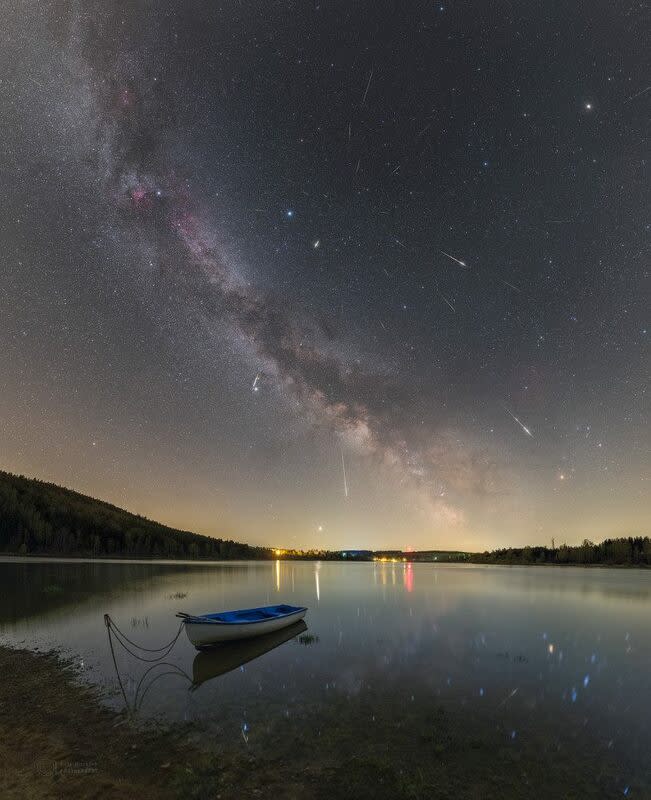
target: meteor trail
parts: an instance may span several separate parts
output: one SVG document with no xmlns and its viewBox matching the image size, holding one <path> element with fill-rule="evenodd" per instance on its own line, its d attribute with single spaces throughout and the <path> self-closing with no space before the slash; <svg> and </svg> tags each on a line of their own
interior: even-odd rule
<svg viewBox="0 0 651 800">
<path fill-rule="evenodd" d="M 348 498 L 349 494 L 346 471 L 344 456 L 343 449 L 340 444 L 341 459 L 342 465 L 343 481 L 345 497 Z"/>
<path fill-rule="evenodd" d="M 252 389 L 254 392 L 258 392 L 259 388 L 260 372 L 258 372 L 254 380 L 252 385 Z"/>
<path fill-rule="evenodd" d="M 452 311 L 456 313 L 456 309 L 455 308 L 449 300 L 438 290 L 437 291 L 442 300 L 450 307 Z"/>
<path fill-rule="evenodd" d="M 374 72 L 374 68 L 373 67 L 370 73 L 362 101 L 361 105 L 362 107 L 365 103 L 366 99 L 369 89 Z"/>
<path fill-rule="evenodd" d="M 522 291 L 517 287 L 511 283 L 503 279 L 500 279 L 504 284 L 518 292 Z"/>
<path fill-rule="evenodd" d="M 529 437 L 534 438 L 532 433 L 530 429 L 521 422 L 512 412 L 505 408 L 506 411 L 516 422 Z"/>
<path fill-rule="evenodd" d="M 469 268 L 467 264 L 464 261 L 460 260 L 446 252 L 441 250 L 440 252 L 447 257 L 459 265 L 464 268 Z"/>
<path fill-rule="evenodd" d="M 628 102 L 644 94 L 650 90 L 651 86 L 648 86 L 644 89 L 643 89 L 635 94 L 629 98 L 627 102 Z"/>
<path fill-rule="evenodd" d="M 436 291 L 437 293 L 441 298 L 451 309 L 454 313 L 456 313 L 456 309 L 452 303 L 442 294 L 438 286 L 438 284 L 436 284 Z"/>
</svg>

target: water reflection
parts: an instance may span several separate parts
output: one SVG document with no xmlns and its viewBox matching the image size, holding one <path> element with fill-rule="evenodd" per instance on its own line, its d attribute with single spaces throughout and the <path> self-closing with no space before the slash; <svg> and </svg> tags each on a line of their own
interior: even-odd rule
<svg viewBox="0 0 651 800">
<path fill-rule="evenodd" d="M 162 661 L 153 665 L 146 670 L 136 685 L 133 701 L 130 703 L 125 692 L 123 695 L 126 709 L 129 713 L 136 713 L 140 711 L 148 694 L 158 681 L 171 676 L 175 677 L 179 677 L 185 682 L 192 684 L 192 679 L 186 672 L 173 662 Z M 118 680 L 121 681 L 121 677 L 118 672 Z"/>
<path fill-rule="evenodd" d="M 198 689 L 203 683 L 225 674 L 265 654 L 305 632 L 309 628 L 303 619 L 293 625 L 270 634 L 250 639 L 227 643 L 209 650 L 200 652 L 195 656 L 192 667 L 192 690 Z"/>
<path fill-rule="evenodd" d="M 46 559 L 1 557 L 0 562 L 0 585 L 2 589 L 2 602 L 0 606 L 0 629 L 3 624 L 14 624 L 23 619 L 35 616 L 41 617 L 65 613 L 66 608 L 72 606 L 78 608 L 86 603 L 97 605 L 103 598 L 109 603 L 117 596 L 139 596 L 171 578 L 173 585 L 177 586 L 177 579 L 186 574 L 189 582 L 195 582 L 198 576 L 214 577 L 216 568 L 220 570 L 221 577 L 245 577 L 249 572 L 248 565 L 243 563 L 224 564 L 169 562 L 88 561 L 80 559 Z M 186 592 L 177 592 L 180 597 Z"/>
<path fill-rule="evenodd" d="M 404 565 L 404 584 L 407 591 L 409 593 L 413 592 L 414 588 L 414 575 L 413 564 L 410 562 Z"/>
<path fill-rule="evenodd" d="M 263 562 L 214 564 L 48 563 L 0 560 L 0 631 L 5 641 L 23 646 L 60 647 L 83 663 L 84 680 L 103 686 L 116 706 L 121 698 L 101 620 L 107 611 L 130 637 L 151 649 L 173 637 L 177 610 L 199 613 L 217 609 L 255 607 L 280 602 L 309 606 L 310 633 L 320 641 L 317 647 L 303 647 L 298 640 L 266 650 L 263 658 L 226 652 L 206 660 L 205 670 L 190 644 L 181 638 L 168 657 L 142 680 L 144 667 L 129 656 L 116 655 L 128 698 L 137 698 L 142 715 L 201 723 L 252 748 L 263 730 L 276 732 L 280 742 L 289 725 L 299 741 L 305 741 L 307 714 L 315 730 L 340 731 L 344 715 L 355 734 L 385 753 L 408 728 L 415 741 L 430 742 L 433 710 L 439 705 L 458 710 L 473 726 L 482 718 L 506 748 L 533 747 L 534 735 L 552 751 L 581 742 L 621 763 L 622 786 L 628 786 L 632 770 L 646 768 L 651 732 L 647 710 L 651 701 L 651 638 L 647 629 L 651 605 L 651 572 L 632 570 L 435 565 L 404 563 Z M 404 740 L 405 755 L 412 745 Z"/>
</svg>

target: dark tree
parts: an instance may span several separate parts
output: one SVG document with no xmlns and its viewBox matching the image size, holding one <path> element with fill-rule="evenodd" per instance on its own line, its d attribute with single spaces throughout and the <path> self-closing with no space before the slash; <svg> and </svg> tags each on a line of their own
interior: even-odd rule
<svg viewBox="0 0 651 800">
<path fill-rule="evenodd" d="M 171 528 L 101 501 L 55 485 L 0 471 L 0 553 L 94 556 L 137 556 L 184 559 L 189 558 L 224 559 L 266 559 L 272 557 L 272 552 L 268 549 L 200 535 Z"/>
</svg>

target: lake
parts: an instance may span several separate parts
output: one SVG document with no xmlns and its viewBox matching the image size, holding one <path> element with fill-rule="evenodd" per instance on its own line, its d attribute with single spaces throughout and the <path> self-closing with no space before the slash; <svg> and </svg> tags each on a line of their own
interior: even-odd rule
<svg viewBox="0 0 651 800">
<path fill-rule="evenodd" d="M 254 752 L 291 761 L 308 771 L 316 764 L 342 765 L 340 796 L 377 797 L 377 787 L 369 794 L 369 774 L 396 796 L 459 796 L 650 797 L 651 572 L 635 570 L 476 566 L 397 563 L 269 562 L 179 563 L 162 562 L 94 562 L 5 558 L 0 561 L 0 633 L 2 643 L 29 648 L 58 649 L 77 664 L 81 679 L 100 686 L 112 707 L 130 706 L 145 726 L 155 720 L 207 732 L 220 747 Z M 115 669 L 103 616 L 107 612 L 129 640 L 153 649 L 171 640 L 178 629 L 177 610 L 198 613 L 284 602 L 309 606 L 306 625 L 270 642 L 242 645 L 220 653 L 198 655 L 183 633 L 162 662 L 140 662 L 114 639 Z"/>
</svg>

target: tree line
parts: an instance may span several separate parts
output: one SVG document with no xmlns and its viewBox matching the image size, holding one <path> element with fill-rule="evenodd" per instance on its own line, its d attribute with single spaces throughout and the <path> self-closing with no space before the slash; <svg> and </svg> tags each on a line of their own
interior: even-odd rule
<svg viewBox="0 0 651 800">
<path fill-rule="evenodd" d="M 581 544 L 574 546 L 563 544 L 558 547 L 529 546 L 522 548 L 505 548 L 470 556 L 473 562 L 499 564 L 569 564 L 582 565 L 597 564 L 610 565 L 651 566 L 651 541 L 649 537 L 637 536 L 607 539 L 597 545 L 586 539 Z"/>
<path fill-rule="evenodd" d="M 107 503 L 52 484 L 0 471 L 0 552 L 19 554 L 66 555 L 97 557 L 146 557 L 186 559 L 267 559 L 272 557 L 272 550 L 223 539 L 218 539 L 172 528 L 131 513 Z"/>
</svg>

